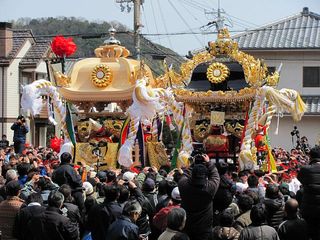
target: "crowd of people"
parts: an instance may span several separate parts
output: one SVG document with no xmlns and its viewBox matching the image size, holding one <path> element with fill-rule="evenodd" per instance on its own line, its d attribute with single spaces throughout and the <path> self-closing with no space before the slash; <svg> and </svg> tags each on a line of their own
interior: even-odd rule
<svg viewBox="0 0 320 240">
<path fill-rule="evenodd" d="M 214 240 L 231 239 L 249 240 L 260 239 L 269 240 L 320 239 L 320 147 L 316 146 L 308 153 L 310 158 L 299 152 L 292 150 L 289 154 L 281 149 L 275 149 L 274 153 L 279 167 L 278 173 L 265 173 L 259 170 L 235 172 L 230 170 L 229 165 L 223 161 L 214 162 L 205 154 L 199 154 L 188 168 L 170 170 L 165 168 L 158 169 L 154 167 L 99 170 L 84 165 L 80 166 L 74 165 L 72 157 L 69 153 L 58 154 L 48 147 L 28 147 L 17 155 L 15 149 L 21 151 L 21 144 L 10 147 L 5 137 L 1 140 L 0 155 L 0 223 L 1 239 L 56 239 L 116 240 L 121 239 L 151 239 L 167 240 L 171 239 Z"/>
</svg>

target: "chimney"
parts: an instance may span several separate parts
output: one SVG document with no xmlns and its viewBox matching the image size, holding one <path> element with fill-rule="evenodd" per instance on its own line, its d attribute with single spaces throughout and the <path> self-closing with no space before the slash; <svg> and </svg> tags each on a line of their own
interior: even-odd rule
<svg viewBox="0 0 320 240">
<path fill-rule="evenodd" d="M 12 35 L 13 37 L 12 30 L 12 24 L 7 22 L 0 22 L 0 57 L 7 57 L 11 51 L 13 46 L 13 40 Z"/>
<path fill-rule="evenodd" d="M 309 8 L 308 7 L 304 7 L 302 11 L 302 15 L 305 16 L 307 16 L 309 13 Z"/>
</svg>

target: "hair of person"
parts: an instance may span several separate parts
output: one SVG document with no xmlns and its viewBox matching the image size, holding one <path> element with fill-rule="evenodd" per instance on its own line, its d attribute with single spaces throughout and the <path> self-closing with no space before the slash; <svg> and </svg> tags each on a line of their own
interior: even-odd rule
<svg viewBox="0 0 320 240">
<path fill-rule="evenodd" d="M 108 171 L 107 173 L 107 177 L 106 181 L 109 183 L 110 182 L 114 182 L 112 181 L 116 180 L 116 176 L 115 172 L 111 171 Z"/>
<path fill-rule="evenodd" d="M 238 205 L 241 211 L 245 212 L 251 209 L 253 205 L 254 202 L 252 198 L 249 196 L 245 194 L 242 194 L 238 196 Z"/>
<path fill-rule="evenodd" d="M 127 201 L 128 200 L 130 196 L 130 192 L 127 186 L 120 185 L 119 188 L 120 195 L 119 196 L 118 201 L 119 203 L 123 203 Z"/>
<path fill-rule="evenodd" d="M 275 199 L 279 197 L 279 187 L 275 184 L 268 184 L 266 188 L 266 192 L 265 196 L 268 198 L 273 199 Z"/>
<path fill-rule="evenodd" d="M 258 185 L 259 181 L 258 177 L 254 175 L 250 175 L 248 178 L 248 186 L 251 188 L 256 188 Z"/>
<path fill-rule="evenodd" d="M 174 188 L 178 186 L 177 182 L 173 181 L 167 181 L 166 187 L 166 191 L 168 196 L 171 196 L 171 194 Z"/>
<path fill-rule="evenodd" d="M 233 225 L 234 221 L 234 216 L 231 210 L 227 209 L 225 209 L 220 215 L 220 226 L 225 227 L 231 227 Z"/>
<path fill-rule="evenodd" d="M 171 239 L 172 240 L 190 240 L 189 236 L 187 234 L 180 232 L 176 233 Z"/>
<path fill-rule="evenodd" d="M 253 199 L 253 205 L 254 205 L 258 204 L 260 199 L 259 200 L 259 196 L 258 193 L 253 191 L 248 190 L 244 193 L 249 196 Z"/>
<path fill-rule="evenodd" d="M 259 203 L 259 204 L 256 205 L 252 207 L 250 214 L 250 217 L 253 225 L 258 226 L 259 226 L 266 222 L 266 209 L 264 204 Z"/>
<path fill-rule="evenodd" d="M 171 229 L 172 230 L 176 231 L 180 231 L 182 229 L 180 229 L 184 222 L 186 218 L 186 211 L 182 208 L 173 208 L 169 213 L 167 219 L 167 227 Z"/>
<path fill-rule="evenodd" d="M 217 162 L 216 165 L 219 175 L 223 175 L 228 171 L 229 167 L 229 165 L 225 162 Z"/>
<path fill-rule="evenodd" d="M 167 178 L 167 171 L 164 169 L 163 168 L 159 169 L 159 173 L 158 171 L 159 175 L 160 175 L 165 178 L 166 176 Z"/>
<path fill-rule="evenodd" d="M 165 179 L 163 180 L 158 183 L 158 195 L 162 195 L 167 194 L 167 182 Z"/>
<path fill-rule="evenodd" d="M 132 213 L 140 213 L 142 212 L 142 208 L 138 201 L 134 200 L 130 200 L 132 201 L 128 201 L 124 206 L 122 214 L 126 216 L 130 217 Z"/>
<path fill-rule="evenodd" d="M 30 164 L 28 163 L 21 163 L 17 165 L 17 171 L 19 175 L 19 176 L 23 176 L 27 175 L 30 168 Z"/>
<path fill-rule="evenodd" d="M 27 203 L 32 203 L 36 202 L 42 205 L 43 205 L 43 199 L 40 193 L 33 193 L 29 195 L 27 199 Z"/>
<path fill-rule="evenodd" d="M 290 198 L 292 199 L 287 200 L 285 204 L 285 211 L 288 216 L 295 216 L 297 213 L 299 206 L 298 202 L 297 201 L 297 200 Z"/>
<path fill-rule="evenodd" d="M 63 153 L 62 153 L 60 157 L 61 163 L 70 163 L 72 159 L 72 155 L 70 153 L 66 152 L 65 152 Z"/>
<path fill-rule="evenodd" d="M 120 190 L 118 186 L 114 185 L 104 185 L 103 189 L 104 191 L 105 197 L 105 201 L 110 202 L 117 200 L 119 196 L 120 192 Z"/>
<path fill-rule="evenodd" d="M 183 174 L 178 171 L 177 169 L 175 172 L 174 170 L 173 178 L 176 183 L 178 183 L 183 176 Z"/>
<path fill-rule="evenodd" d="M 16 170 L 12 169 L 9 169 L 6 173 L 6 181 L 9 182 L 13 180 L 17 179 L 18 176 Z"/>
<path fill-rule="evenodd" d="M 61 185 L 59 189 L 57 190 L 64 195 L 65 202 L 72 202 L 72 198 L 71 193 L 72 195 L 72 190 L 70 186 L 68 184 L 65 184 Z"/>
<path fill-rule="evenodd" d="M 244 171 L 239 172 L 238 177 L 240 178 L 244 176 L 248 176 L 248 172 L 244 170 Z"/>
<path fill-rule="evenodd" d="M 7 137 L 4 133 L 2 136 L 2 138 Z"/>
<path fill-rule="evenodd" d="M 7 195 L 8 196 L 12 197 L 14 196 L 18 196 L 21 189 L 20 183 L 16 180 L 13 180 L 11 181 L 7 184 L 5 186 L 5 191 Z"/>
<path fill-rule="evenodd" d="M 60 192 L 58 190 L 54 190 L 50 192 L 48 199 L 48 205 L 51 207 L 61 208 L 62 205 L 64 201 L 64 195 Z"/>
</svg>

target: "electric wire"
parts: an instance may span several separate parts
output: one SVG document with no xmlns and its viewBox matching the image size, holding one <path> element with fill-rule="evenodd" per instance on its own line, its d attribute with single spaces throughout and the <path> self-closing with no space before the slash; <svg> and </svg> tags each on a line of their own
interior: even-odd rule
<svg viewBox="0 0 320 240">
<path fill-rule="evenodd" d="M 155 27 L 156 28 L 156 32 L 159 33 L 157 22 L 155 16 L 155 12 L 153 4 L 153 1 L 149 1 L 151 2 L 151 6 L 153 14 Z M 158 38 L 158 42 L 161 44 L 160 38 L 159 40 Z"/>
<path fill-rule="evenodd" d="M 166 23 L 163 13 L 162 8 L 161 8 L 159 0 L 157 0 L 158 6 L 159 6 L 160 16 L 161 16 L 164 27 L 166 33 L 169 33 Z M 170 48 L 173 49 L 173 47 L 170 37 L 167 37 L 167 39 L 169 43 Z"/>
</svg>

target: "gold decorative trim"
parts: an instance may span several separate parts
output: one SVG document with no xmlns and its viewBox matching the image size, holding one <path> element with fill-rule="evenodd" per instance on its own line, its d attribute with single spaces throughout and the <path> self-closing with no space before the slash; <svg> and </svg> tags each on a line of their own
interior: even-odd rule
<svg viewBox="0 0 320 240">
<path fill-rule="evenodd" d="M 221 83 L 226 80 L 227 77 L 229 76 L 230 72 L 227 66 L 222 63 L 216 62 L 210 65 L 207 70 L 207 77 L 209 81 L 215 84 L 217 84 Z"/>
<path fill-rule="evenodd" d="M 108 87 L 112 82 L 112 74 L 109 66 L 102 64 L 98 65 L 93 69 L 93 70 L 91 74 L 91 80 L 93 84 L 97 87 L 102 88 Z"/>
</svg>

